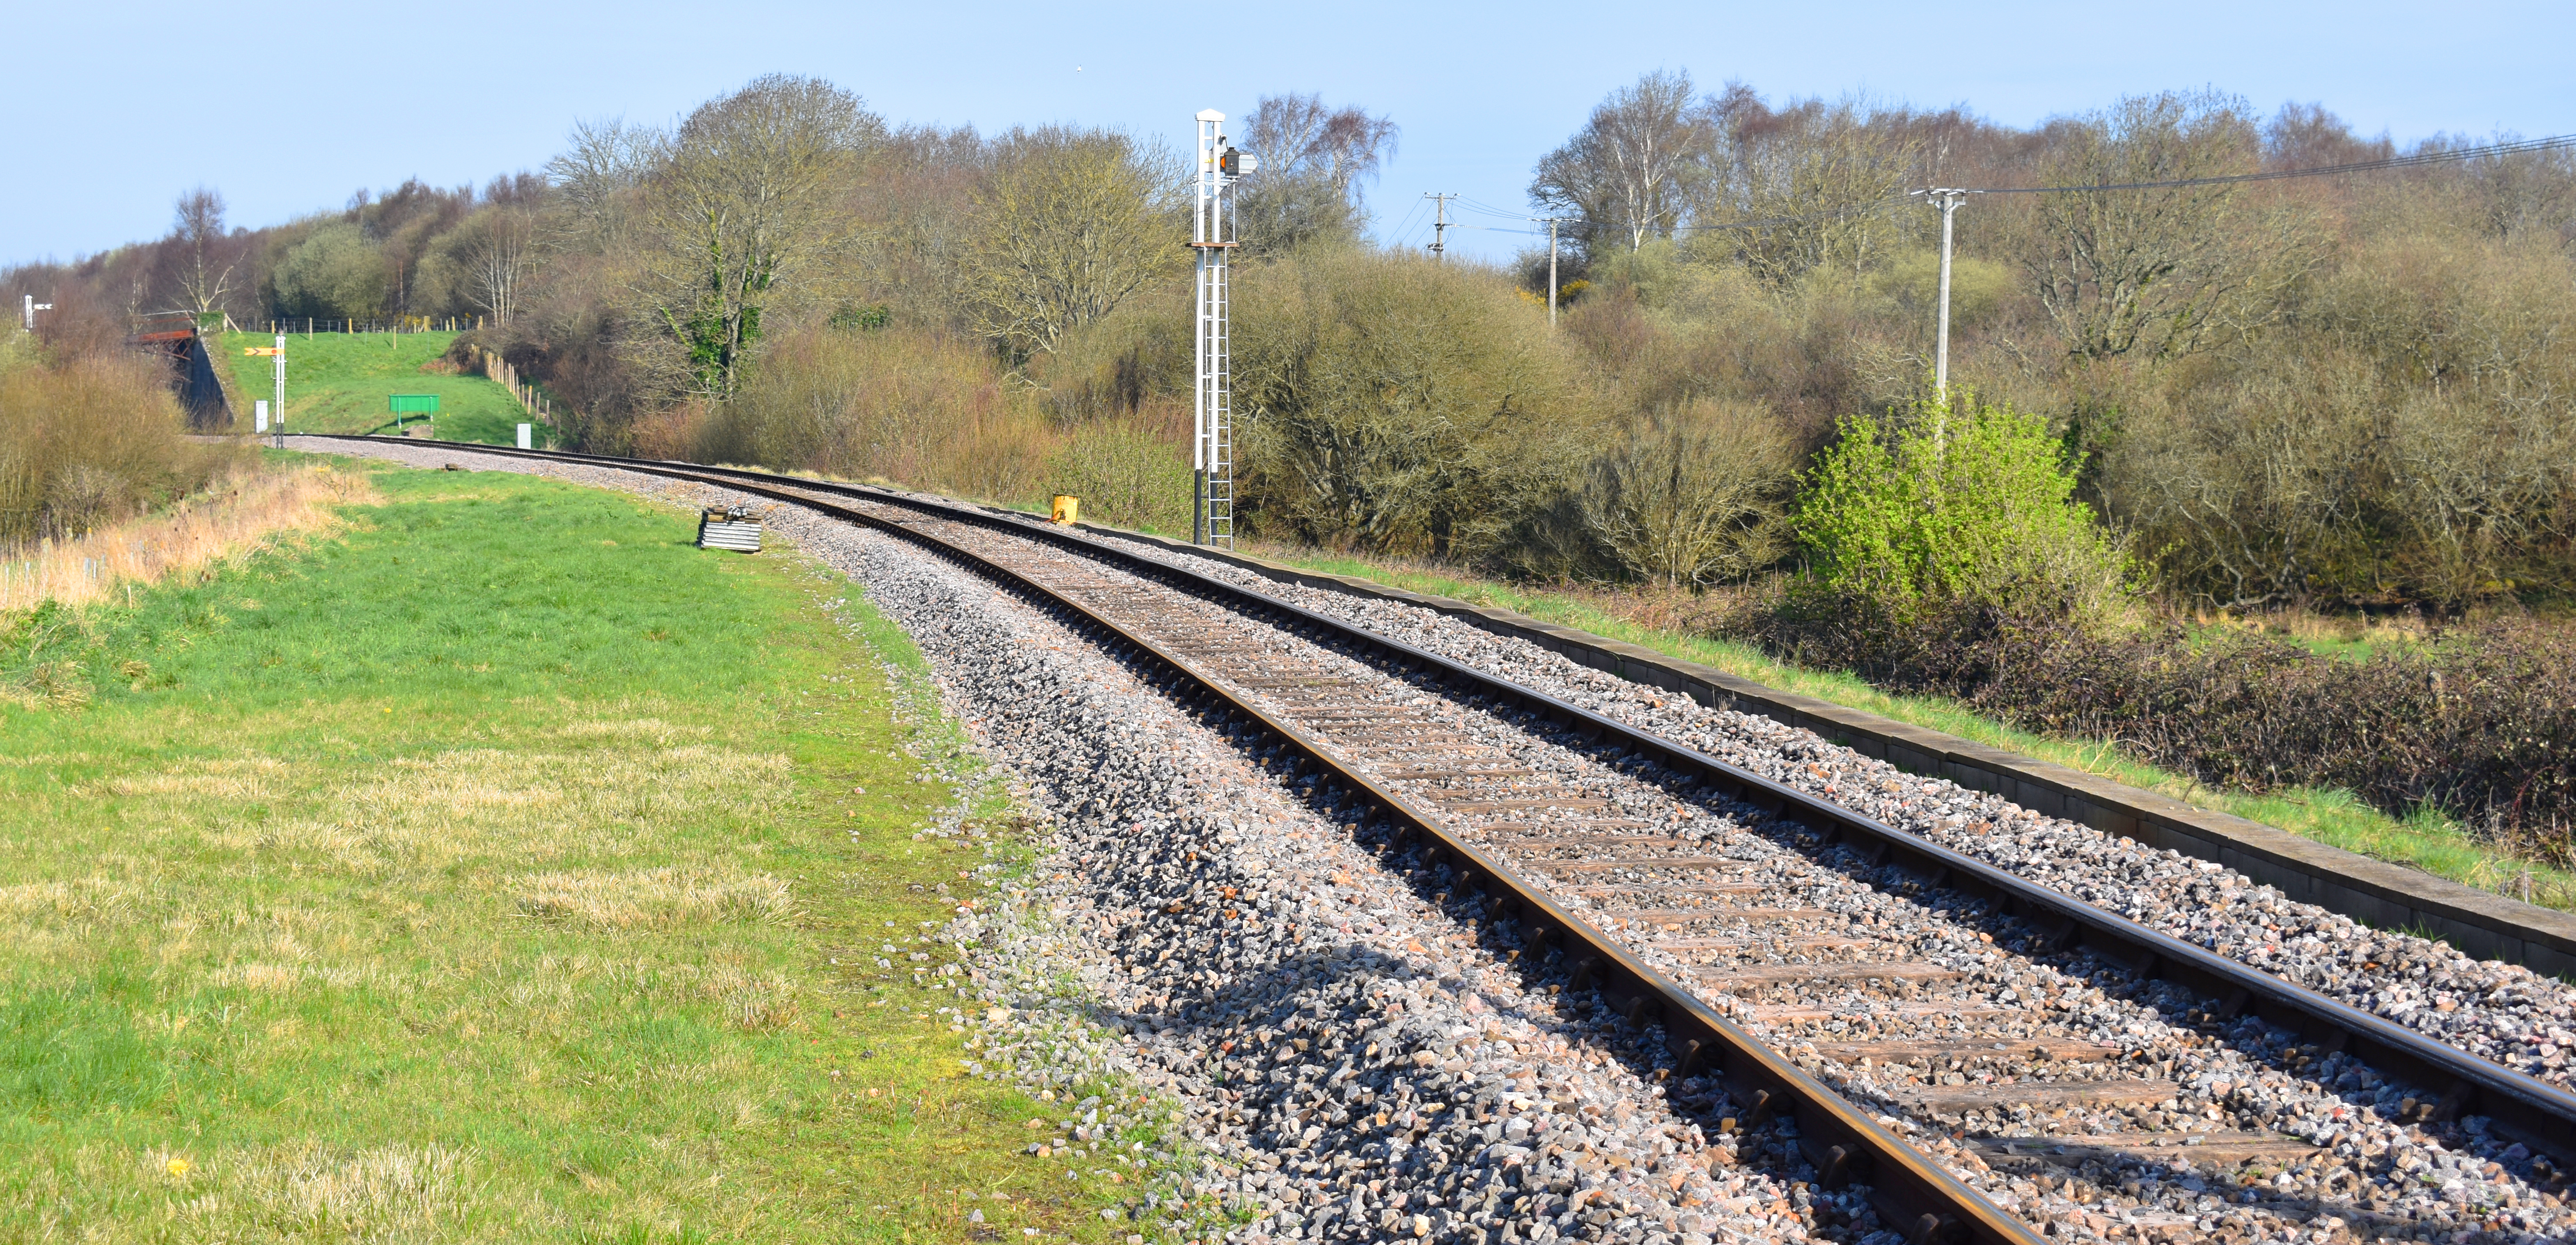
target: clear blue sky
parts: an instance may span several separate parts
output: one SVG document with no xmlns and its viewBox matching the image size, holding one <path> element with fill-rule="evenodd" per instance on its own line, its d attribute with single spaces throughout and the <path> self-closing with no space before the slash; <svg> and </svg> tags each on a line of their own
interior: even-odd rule
<svg viewBox="0 0 2576 1245">
<path fill-rule="evenodd" d="M 1453 191 L 1502 209 L 1521 210 L 1531 164 L 1575 128 L 1604 93 L 1654 67 L 1687 68 L 1705 87 L 1740 78 L 1771 99 L 1856 92 L 1921 105 L 1959 104 L 2016 126 L 2101 106 L 2128 92 L 2207 85 L 2242 94 L 2266 113 L 2286 101 L 2319 101 L 2364 131 L 2408 142 L 2438 133 L 2576 133 L 2576 6 L 2565 3 L 2295 5 L 2189 0 L 2158 6 L 2065 4 L 1319 4 L 1210 5 L 662 3 L 222 6 L 162 9 L 23 1 L 8 20 L 14 124 L 0 132 L 0 264 L 82 255 L 166 231 L 173 197 L 202 182 L 226 195 L 234 224 L 273 224 L 412 177 L 448 186 L 542 165 L 576 117 L 662 121 L 766 71 L 818 74 L 860 93 L 894 123 L 1105 123 L 1188 143 L 1190 115 L 1207 106 L 1238 116 L 1261 92 L 1310 91 L 1391 115 L 1402 128 L 1400 154 L 1373 195 L 1383 229 L 1402 223 L 1427 190 Z M 1452 235 L 1465 251 L 1504 256 L 1525 240 L 1507 234 Z"/>
</svg>

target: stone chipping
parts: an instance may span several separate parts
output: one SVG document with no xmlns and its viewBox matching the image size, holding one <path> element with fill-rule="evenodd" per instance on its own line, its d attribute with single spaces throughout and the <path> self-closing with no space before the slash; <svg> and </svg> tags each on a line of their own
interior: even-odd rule
<svg viewBox="0 0 2576 1245">
<path fill-rule="evenodd" d="M 1784 1123 L 1713 1137 L 1665 1098 L 1675 1092 L 1724 1109 L 1697 1080 L 1661 1082 L 1647 1038 L 1515 974 L 1412 886 L 1398 860 L 1380 860 L 1227 735 L 1048 615 L 898 541 L 784 506 L 763 513 L 772 531 L 853 577 L 929 658 L 953 713 L 1047 824 L 1042 867 L 941 931 L 975 961 L 973 1004 L 953 1010 L 986 1070 L 1052 1095 L 1058 1087 L 1122 1081 L 1139 1089 L 1137 1102 L 1086 1094 L 1045 1128 L 1044 1161 L 1091 1167 L 1166 1106 L 1176 1123 L 1127 1160 L 1194 1159 L 1181 1182 L 1145 1193 L 1126 1212 L 1144 1230 L 1181 1235 L 1214 1221 L 1236 1240 L 1625 1241 L 1656 1245 L 1805 1240 L 1828 1217 L 1835 1238 L 1894 1245 L 1869 1212 L 1808 1187 Z M 454 448 L 306 442 L 300 448 L 540 474 L 698 505 L 763 499 L 613 469 L 478 455 Z"/>
<path fill-rule="evenodd" d="M 1139 542 L 1124 542 L 1149 556 L 1283 599 L 1531 687 L 1913 833 L 2566 1089 L 2576 1085 L 2576 986 L 2503 961 L 2478 961 L 2439 941 L 2365 925 L 2316 905 L 2299 902 L 2234 870 L 2024 809 L 1998 796 L 1923 777 L 1765 717 L 1701 705 L 1686 697 L 1585 666 L 1527 640 L 1495 635 L 1429 608 L 1276 581 L 1234 564 Z"/>
<path fill-rule="evenodd" d="M 1658 1034 L 1634 1034 L 1503 963 L 1426 896 L 1408 861 L 1358 842 L 1333 813 L 1332 793 L 1298 785 L 1050 616 L 906 545 L 792 508 L 774 509 L 776 530 L 860 582 L 933 661 L 952 711 L 1048 824 L 1049 864 L 942 931 L 977 963 L 973 1005 L 955 1010 L 991 1073 L 1052 1093 L 1088 1077 L 1138 1088 L 1075 1102 L 1031 1153 L 1188 1173 L 1130 1208 L 1139 1223 L 1187 1234 L 1230 1212 L 1240 1239 L 1634 1240 L 1880 1238 L 1866 1208 L 1813 1186 L 1784 1123 L 1721 1132 L 1736 1106 L 1696 1080 L 1658 1080 Z M 2151 1067 L 2185 1091 L 2126 1116 L 1905 1118 L 1898 1083 L 1940 1070 L 1854 1067 L 1813 1052 L 1816 1038 L 1909 1036 L 1911 1020 L 1879 999 L 1832 999 L 1818 1019 L 1757 1027 L 1856 1100 L 1875 1104 L 1964 1177 L 2058 1236 L 2335 1240 L 2437 1233 L 2516 1241 L 2568 1230 L 2556 1186 L 2534 1183 L 2529 1153 L 2490 1141 L 2476 1118 L 2434 1134 L 2386 1122 L 2408 1089 L 2294 1047 L 2250 1020 L 2212 1035 L 2183 1021 L 2192 1005 L 2078 963 L 2036 963 L 1993 948 L 1995 920 L 1874 890 L 1866 866 L 1829 859 L 1754 813 L 1708 800 L 1676 807 L 1651 774 L 1579 765 L 1624 808 L 1667 807 L 1856 925 L 1975 970 L 1983 997 L 2030 1007 L 2032 1024 L 2117 1046 L 2122 1069 L 2044 1061 L 1973 1076 L 2078 1081 Z M 2142 906 L 2175 878 L 2206 890 L 2205 905 L 2285 916 L 2209 875 L 2215 868 L 2109 839 L 2076 860 L 2066 830 L 1979 794 L 1916 778 L 1758 718 L 1711 711 L 1420 609 L 1283 585 L 1208 559 L 1182 561 L 1491 670 L 2025 872 Z M 2123 1155 L 2073 1168 L 1989 1163 L 1994 1138 L 2090 1135 L 2136 1127 L 2188 1136 L 2222 1124 L 2275 1128 L 2318 1143 L 2318 1159 L 2264 1174 Z M 602 468 L 475 456 L 484 464 L 648 491 L 692 504 L 729 496 L 717 490 Z M 403 445 L 379 452 L 434 466 L 459 452 Z M 1164 1107 L 1175 1123 L 1166 1137 L 1124 1140 Z"/>
</svg>

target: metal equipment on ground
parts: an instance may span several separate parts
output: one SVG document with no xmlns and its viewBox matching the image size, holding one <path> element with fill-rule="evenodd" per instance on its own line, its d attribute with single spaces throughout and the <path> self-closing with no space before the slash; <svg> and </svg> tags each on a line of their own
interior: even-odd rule
<svg viewBox="0 0 2576 1245">
<path fill-rule="evenodd" d="M 737 505 L 732 507 L 708 506 L 702 512 L 696 547 L 704 549 L 718 549 L 748 553 L 759 553 L 761 544 L 762 526 L 749 506 Z"/>
</svg>

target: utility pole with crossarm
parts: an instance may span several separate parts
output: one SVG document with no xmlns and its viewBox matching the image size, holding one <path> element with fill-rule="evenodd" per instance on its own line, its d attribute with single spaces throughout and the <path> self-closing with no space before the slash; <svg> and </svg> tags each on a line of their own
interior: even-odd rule
<svg viewBox="0 0 2576 1245">
<path fill-rule="evenodd" d="M 1938 188 L 1914 193 L 1924 195 L 1942 214 L 1941 246 L 1939 264 L 1935 367 L 1936 395 L 1946 403 L 1952 267 L 1953 224 L 1955 212 L 1970 191 L 1954 188 Z"/>
</svg>

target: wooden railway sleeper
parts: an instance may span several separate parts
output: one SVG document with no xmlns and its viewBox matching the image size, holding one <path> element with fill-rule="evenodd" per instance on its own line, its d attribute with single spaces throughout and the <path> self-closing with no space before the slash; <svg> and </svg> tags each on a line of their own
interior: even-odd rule
<svg viewBox="0 0 2576 1245">
<path fill-rule="evenodd" d="M 1867 1154 L 1850 1146 L 1835 1144 L 1825 1150 L 1823 1163 L 1819 1164 L 1820 1184 L 1828 1191 L 1838 1190 L 1850 1184 L 1867 1182 L 1870 1163 Z"/>
<path fill-rule="evenodd" d="M 2438 1100 L 2425 1115 L 2426 1122 L 2443 1123 L 2457 1118 L 2462 1111 L 2476 1099 L 2478 1091 L 2475 1085 L 2465 1080 L 2454 1080 Z"/>
<path fill-rule="evenodd" d="M 1707 1047 L 1699 1038 L 1682 1039 L 1676 1033 L 1673 1038 L 1679 1045 L 1676 1052 L 1675 1069 L 1678 1076 L 1687 1077 L 1694 1075 L 1703 1065 Z"/>
<path fill-rule="evenodd" d="M 2374 1064 L 2395 1057 L 2401 1075 L 2420 1069 L 2424 1083 L 2439 1084 L 2446 1068 L 2457 1078 L 2449 1111 L 2463 1110 L 2472 1099 L 2501 1126 L 2510 1110 L 2518 1127 L 2508 1130 L 2548 1149 L 2565 1149 L 2564 1122 L 2576 1117 L 2569 1095 L 2514 1073 L 2484 1068 L 2459 1073 L 2469 1059 L 2367 1015 L 2301 993 L 2274 997 L 2272 983 L 2264 982 L 2258 1010 L 2285 1023 L 2351 1034 Z M 1733 789 L 1744 802 L 1813 829 L 1850 825 L 1884 841 L 1906 841 L 1902 833 L 1680 747 L 1642 736 L 1596 714 L 1429 656 L 1423 664 L 1440 668 L 1445 680 L 1496 690 L 1507 688 L 1536 716 L 1574 725 L 1587 740 L 1612 735 L 1683 770 L 1698 770 L 1719 790 Z M 915 524 L 796 494 L 783 494 L 741 482 L 772 476 L 732 469 L 678 470 L 675 466 L 596 456 L 495 450 L 510 457 L 594 462 L 621 469 L 715 483 L 813 507 L 909 538 L 940 559 L 1001 583 L 1053 615 L 1119 631 L 1077 603 L 1057 597 L 1030 576 L 949 544 Z M 2085 926 L 2086 940 L 2107 958 L 2133 959 L 2138 975 L 2162 978 L 2210 996 L 2247 982 L 2249 971 L 2185 945 L 2166 950 L 2170 940 L 2107 913 L 2069 916 Z M 859 486 L 824 485 L 802 480 L 779 480 L 782 484 L 941 513 L 1122 565 L 1164 582 L 1181 574 L 1090 537 L 1041 529 L 1037 524 Z M 1856 1128 L 1905 1164 L 1904 1172 L 1888 1174 L 1895 1186 L 1920 1186 L 1937 1207 L 1946 1205 L 1975 1216 L 1979 1238 L 2036 1241 L 2025 1226 L 2013 1224 L 1972 1192 L 1917 1164 L 1918 1155 L 1893 1138 L 1881 1138 L 1864 1117 L 1844 1122 L 1845 1130 Z M 2022 895 L 2031 888 L 1973 860 L 1960 865 L 1955 854 L 1927 843 L 1907 842 L 1908 856 L 1946 864 L 1953 870 L 1950 887 L 1971 894 Z M 1911 1245 L 1942 1245 L 1967 1229 L 1958 1217 L 1934 1211 L 1912 1218 Z M 1192 586 L 1197 595 L 1229 605 L 1270 599 L 1217 581 Z M 1336 625 L 1327 632 L 1380 653 L 1414 654 L 1413 648 Z M 1427 827 L 1405 827 L 1431 840 L 1431 855 L 1452 854 L 1444 837 Z M 1278 606 L 1278 615 L 1319 625 L 1305 610 Z M 2050 894 L 2039 906 L 2068 911 Z M 1601 975 L 1596 954 L 1583 980 Z M 1837 1130 L 1822 1127 L 1801 1130 L 1812 1136 Z M 1894 1214 L 1889 1224 L 1910 1222 L 1905 1214 Z M 1828 1122 L 1840 1108 L 1823 1106 Z M 1826 1091 L 1818 1104 L 1839 1101 Z M 1399 826 L 1414 819 L 1399 812 Z"/>
</svg>

